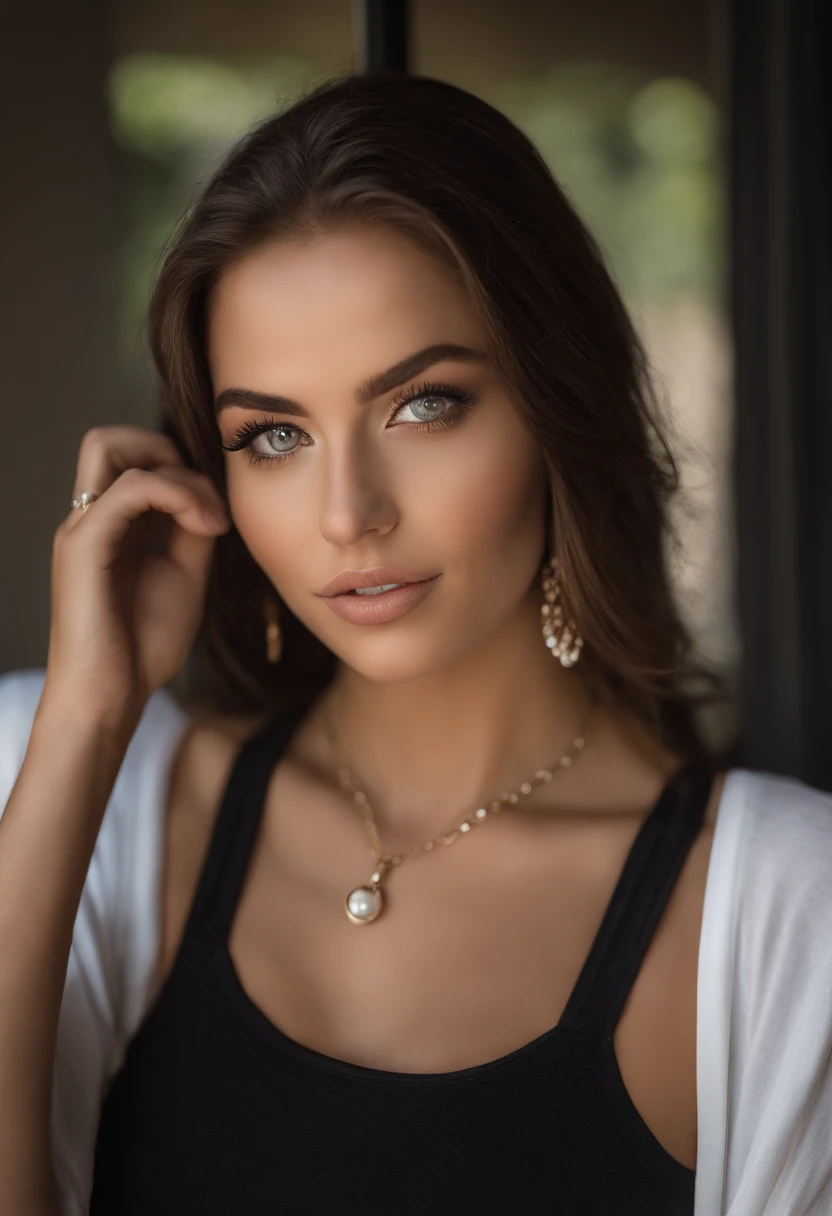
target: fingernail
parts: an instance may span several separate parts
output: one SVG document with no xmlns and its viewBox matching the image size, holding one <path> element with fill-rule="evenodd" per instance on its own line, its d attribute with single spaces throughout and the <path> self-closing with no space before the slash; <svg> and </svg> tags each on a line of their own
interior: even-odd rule
<svg viewBox="0 0 832 1216">
<path fill-rule="evenodd" d="M 211 527 L 226 529 L 231 525 L 226 515 L 212 511 L 205 511 L 205 519 Z"/>
</svg>

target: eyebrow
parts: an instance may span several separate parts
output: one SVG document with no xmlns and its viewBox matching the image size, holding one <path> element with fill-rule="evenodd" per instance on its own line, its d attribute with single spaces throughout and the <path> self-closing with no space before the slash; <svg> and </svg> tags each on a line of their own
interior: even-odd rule
<svg viewBox="0 0 832 1216">
<path fill-rule="evenodd" d="M 488 362 L 484 352 L 460 344 L 444 343 L 429 346 L 408 356 L 383 372 L 370 377 L 357 388 L 354 398 L 359 405 L 367 404 L 395 388 L 432 365 L 445 360 L 482 363 Z M 250 409 L 272 410 L 300 417 L 308 417 L 307 411 L 296 401 L 289 398 L 241 388 L 230 387 L 222 391 L 215 400 L 215 409 L 218 415 L 224 409 L 234 407 Z"/>
</svg>

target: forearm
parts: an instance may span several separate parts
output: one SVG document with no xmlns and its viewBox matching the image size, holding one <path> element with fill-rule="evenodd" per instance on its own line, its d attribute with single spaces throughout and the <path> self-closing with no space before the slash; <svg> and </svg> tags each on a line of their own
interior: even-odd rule
<svg viewBox="0 0 832 1216">
<path fill-rule="evenodd" d="M 4 1202 L 19 1201 L 13 1211 L 48 1216 L 55 1212 L 49 1143 L 52 1082 L 58 1023 L 76 914 L 104 812 L 138 717 L 126 714 L 120 721 L 105 721 L 104 715 L 44 693 L 34 720 L 25 759 L 0 821 L 0 1165 Z"/>
</svg>

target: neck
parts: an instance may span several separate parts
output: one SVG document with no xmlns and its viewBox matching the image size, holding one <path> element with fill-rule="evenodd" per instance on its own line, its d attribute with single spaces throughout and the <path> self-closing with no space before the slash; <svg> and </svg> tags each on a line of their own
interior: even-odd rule
<svg viewBox="0 0 832 1216">
<path fill-rule="evenodd" d="M 499 635 L 461 657 L 454 665 L 404 682 L 382 683 L 368 679 L 343 663 L 319 703 L 315 714 L 319 731 L 334 726 L 336 751 L 328 744 L 327 760 L 331 771 L 339 761 L 349 768 L 358 787 L 368 794 L 381 833 L 386 829 L 416 839 L 443 829 L 456 814 L 463 814 L 532 778 L 537 769 L 553 767 L 588 723 L 591 705 L 579 667 L 566 669 L 547 651 L 540 633 L 538 605 L 531 599 Z M 595 732 L 573 768 L 575 777 L 590 764 Z M 556 778 L 558 790 L 574 784 L 573 770 L 563 769 Z"/>
</svg>

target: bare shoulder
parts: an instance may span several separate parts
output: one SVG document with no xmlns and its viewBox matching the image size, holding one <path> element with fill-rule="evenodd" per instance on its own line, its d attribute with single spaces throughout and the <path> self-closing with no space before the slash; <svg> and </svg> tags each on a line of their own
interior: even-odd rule
<svg viewBox="0 0 832 1216">
<path fill-rule="evenodd" d="M 184 734 L 171 768 L 166 811 L 168 835 L 175 838 L 185 832 L 189 841 L 211 829 L 218 808 L 220 796 L 235 758 L 244 742 L 260 725 L 262 718 L 253 716 L 206 716 L 194 720 Z"/>
<path fill-rule="evenodd" d="M 215 779 L 220 772 L 224 772 L 248 736 L 256 730 L 262 720 L 256 715 L 202 716 L 192 721 L 183 738 L 175 758 L 169 792 L 168 807 L 169 816 L 181 810 L 180 803 L 191 805 L 201 799 L 201 795 L 212 792 Z"/>
<path fill-rule="evenodd" d="M 165 812 L 165 836 L 162 893 L 161 935 L 153 982 L 154 991 L 162 984 L 173 963 L 206 856 L 222 795 L 236 757 L 244 742 L 262 723 L 263 717 L 258 715 L 206 716 L 194 719 L 185 730 L 171 766 Z"/>
<path fill-rule="evenodd" d="M 698 834 L 691 846 L 668 908 L 668 921 L 675 918 L 680 934 L 688 939 L 691 949 L 691 959 L 695 960 L 698 956 L 704 898 L 717 819 L 728 770 L 721 770 L 714 773 L 710 793 Z M 696 974 L 693 968 L 691 979 Z"/>
</svg>

